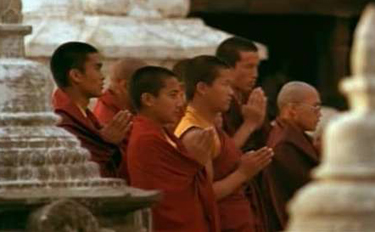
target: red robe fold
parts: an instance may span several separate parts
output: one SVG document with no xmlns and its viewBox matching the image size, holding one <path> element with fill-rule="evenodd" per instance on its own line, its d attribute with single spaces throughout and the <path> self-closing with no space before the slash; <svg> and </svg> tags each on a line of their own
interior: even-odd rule
<svg viewBox="0 0 375 232">
<path fill-rule="evenodd" d="M 152 209 L 154 226 L 154 232 L 220 232 L 219 221 L 217 212 L 217 208 L 211 183 L 206 174 L 204 166 L 191 159 L 183 145 L 174 135 L 163 129 L 146 117 L 136 116 L 133 122 L 132 134 L 129 141 L 128 152 L 128 167 L 131 185 L 135 187 L 146 189 L 158 189 L 163 191 L 163 199 L 157 206 Z M 167 139 L 165 134 L 177 145 L 173 146 Z"/>
<path fill-rule="evenodd" d="M 254 232 L 259 231 L 258 228 L 262 223 L 251 208 L 248 200 L 245 195 L 244 188 L 242 187 L 218 202 L 222 232 Z M 242 153 L 235 145 L 233 140 L 223 132 L 218 129 L 221 145 L 221 151 L 218 157 L 213 160 L 214 181 L 218 181 L 225 178 L 238 168 L 238 163 L 242 154 Z"/>
<path fill-rule="evenodd" d="M 101 124 L 105 125 L 106 124 L 113 119 L 113 118 L 119 111 L 123 110 L 127 110 L 132 111 L 130 105 L 123 106 L 119 101 L 114 94 L 112 90 L 107 89 L 100 98 L 98 98 L 95 106 L 93 112 Z M 119 177 L 121 177 L 128 180 L 128 174 L 126 162 L 127 157 L 126 154 L 129 138 L 128 134 L 124 139 L 120 145 L 122 154 L 122 160 L 119 173 Z"/>
<path fill-rule="evenodd" d="M 263 187 L 262 178 L 262 172 L 246 184 L 246 188 L 245 193 L 247 198 L 248 198 L 252 214 L 251 215 L 252 231 L 257 232 L 265 232 L 269 231 L 268 220 L 268 212 L 267 212 L 263 197 L 264 193 L 262 191 Z M 223 115 L 223 129 L 229 136 L 233 136 L 242 124 L 243 120 L 242 114 L 241 105 L 236 99 L 233 99 L 230 106 L 229 110 Z M 259 130 L 255 131 L 254 134 L 250 135 L 246 142 L 241 150 L 246 151 L 260 148 L 266 145 L 267 136 L 269 132 L 269 123 L 265 122 L 264 126 Z"/>
<path fill-rule="evenodd" d="M 310 138 L 302 131 L 298 128 L 287 122 L 276 119 L 276 123 L 270 133 L 268 141 L 268 146 L 272 147 L 275 154 L 272 163 L 264 170 L 264 176 L 266 191 L 270 194 L 267 202 L 269 211 L 274 213 L 271 216 L 272 226 L 274 231 L 280 231 L 285 228 L 288 218 L 286 210 L 286 206 L 288 202 L 293 196 L 297 190 L 307 183 L 310 179 L 310 171 L 319 164 L 318 154 L 313 145 Z"/>
<path fill-rule="evenodd" d="M 100 133 L 101 126 L 93 113 L 88 110 L 85 111 L 87 118 L 74 102 L 70 100 L 69 96 L 59 89 L 57 89 L 53 95 L 52 103 L 55 113 L 61 117 L 61 121 L 56 125 L 63 128 L 76 136 L 80 140 L 82 147 L 86 148 L 91 154 L 91 160 L 99 164 L 102 177 L 117 177 L 117 169 L 121 159 L 121 152 L 118 146 L 105 141 L 101 138 Z"/>
</svg>

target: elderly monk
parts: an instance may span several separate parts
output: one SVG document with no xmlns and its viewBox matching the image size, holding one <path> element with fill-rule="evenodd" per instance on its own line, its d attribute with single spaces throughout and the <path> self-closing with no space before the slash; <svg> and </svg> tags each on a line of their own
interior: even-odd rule
<svg viewBox="0 0 375 232">
<path fill-rule="evenodd" d="M 110 80 L 108 89 L 99 97 L 97 101 L 93 111 L 95 115 L 102 124 L 106 124 L 113 119 L 113 118 L 119 111 L 126 110 L 134 113 L 131 104 L 128 94 L 128 84 L 132 75 L 133 75 L 136 70 L 147 65 L 145 62 L 139 59 L 131 58 L 125 58 L 118 61 L 112 65 L 110 72 Z M 124 138 L 120 145 L 122 154 L 122 161 L 119 173 L 119 177 L 121 177 L 128 180 L 128 172 L 126 166 L 126 157 L 127 146 L 130 134 L 131 133 L 127 133 Z"/>
<path fill-rule="evenodd" d="M 137 187 L 145 189 L 158 189 L 163 191 L 164 197 L 156 207 L 152 208 L 154 232 L 220 232 L 217 208 L 211 183 L 203 165 L 191 157 L 198 156 L 206 156 L 207 145 L 213 136 L 213 131 L 206 130 L 198 134 L 192 140 L 193 146 L 188 152 L 182 143 L 165 127 L 171 123 L 175 123 L 179 116 L 179 108 L 183 103 L 181 96 L 180 84 L 173 73 L 165 68 L 151 66 L 147 66 L 136 71 L 130 82 L 130 96 L 137 113 L 133 121 L 133 127 L 128 148 L 128 167 L 131 185 Z"/>
<path fill-rule="evenodd" d="M 223 115 L 223 129 L 234 139 L 236 146 L 240 148 L 244 151 L 255 149 L 262 147 L 266 144 L 267 134 L 269 130 L 269 123 L 264 123 L 265 120 L 267 100 L 262 89 L 258 87 L 254 89 L 258 75 L 259 56 L 257 47 L 253 42 L 243 38 L 237 37 L 230 37 L 221 43 L 217 49 L 216 55 L 232 67 L 233 72 L 231 85 L 234 91 L 234 95 L 229 108 Z M 264 232 L 268 231 L 267 216 L 264 204 L 262 191 L 261 174 L 249 181 L 246 191 L 246 195 L 249 199 L 252 208 L 254 212 L 252 219 L 252 223 L 257 232 Z"/>
<path fill-rule="evenodd" d="M 99 97 L 102 93 L 103 83 L 104 78 L 101 72 L 102 63 L 101 58 L 96 48 L 86 43 L 78 42 L 68 42 L 58 47 L 54 52 L 50 61 L 50 65 L 54 80 L 58 88 L 54 93 L 52 101 L 55 113 L 59 115 L 61 119 L 58 125 L 75 135 L 81 141 L 81 145 L 89 150 L 91 154 L 91 159 L 99 164 L 101 175 L 104 177 L 117 177 L 117 169 L 121 159 L 121 154 L 119 146 L 120 143 L 129 129 L 130 114 L 121 110 L 105 127 L 100 124 L 94 115 L 87 107 L 91 98 Z"/>
<path fill-rule="evenodd" d="M 254 231 L 251 221 L 253 216 L 252 210 L 244 194 L 243 184 L 266 166 L 271 161 L 272 151 L 267 147 L 255 152 L 250 152 L 244 155 L 235 145 L 234 141 L 219 128 L 215 128 L 215 135 L 210 143 L 211 147 L 205 151 L 209 155 L 202 155 L 195 153 L 191 153 L 194 159 L 205 166 L 213 181 L 213 187 L 218 204 L 221 224 L 221 231 L 226 232 L 250 232 Z M 193 138 L 206 129 L 215 127 L 215 122 L 219 113 L 224 112 L 228 109 L 233 93 L 231 86 L 231 69 L 227 64 L 215 57 L 211 56 L 199 56 L 190 60 L 187 68 L 185 84 L 188 103 L 186 113 L 176 129 L 175 134 L 181 138 L 188 150 L 194 147 Z"/>
<path fill-rule="evenodd" d="M 273 148 L 275 153 L 272 164 L 265 169 L 264 174 L 267 190 L 271 196 L 269 200 L 273 207 L 270 207 L 270 212 L 274 212 L 273 218 L 274 225 L 273 227 L 275 231 L 280 231 L 284 229 L 288 220 L 286 209 L 287 202 L 291 199 L 297 190 L 307 183 L 310 179 L 310 173 L 313 168 L 317 166 L 319 162 L 318 158 L 319 156 L 314 146 L 310 137 L 305 133 L 308 131 L 314 131 L 320 118 L 320 107 L 321 103 L 319 94 L 315 88 L 308 84 L 301 82 L 290 82 L 283 86 L 278 95 L 277 102 L 279 110 L 279 114 L 271 131 L 267 143 L 267 145 Z"/>
<path fill-rule="evenodd" d="M 131 112 L 133 112 L 130 101 L 129 100 L 127 86 L 130 79 L 134 72 L 138 69 L 147 65 L 145 62 L 139 59 L 131 58 L 126 58 L 118 61 L 112 65 L 110 72 L 110 80 L 108 89 L 98 99 L 95 106 L 93 111 L 96 116 L 101 123 L 104 124 L 108 123 L 119 111 L 124 110 L 128 110 Z"/>
</svg>

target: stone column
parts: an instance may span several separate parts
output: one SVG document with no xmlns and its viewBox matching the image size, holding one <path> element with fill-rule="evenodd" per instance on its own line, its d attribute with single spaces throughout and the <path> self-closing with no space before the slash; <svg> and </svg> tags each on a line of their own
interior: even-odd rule
<svg viewBox="0 0 375 232">
<path fill-rule="evenodd" d="M 62 128 L 55 126 L 59 117 L 53 113 L 51 108 L 51 95 L 53 86 L 49 71 L 44 65 L 24 58 L 24 50 L 23 37 L 31 31 L 31 27 L 22 25 L 21 0 L 0 0 L 0 162 L 0 232 L 76 231 L 89 232 L 109 231 L 114 232 L 127 231 L 138 232 L 151 231 L 151 227 L 146 221 L 152 218 L 150 214 L 141 215 L 139 210 L 147 209 L 160 198 L 159 192 L 153 191 L 145 191 L 127 186 L 123 179 L 109 178 L 101 178 L 98 165 L 90 160 L 90 153 L 85 149 L 81 148 L 79 140 L 73 135 Z M 104 230 L 99 227 L 109 228 Z"/>
<path fill-rule="evenodd" d="M 339 117 L 329 125 L 323 139 L 323 158 L 322 163 L 314 172 L 315 181 L 299 191 L 289 207 L 291 216 L 287 231 L 292 232 L 373 232 L 375 227 L 375 92 L 375 30 L 375 5 L 371 4 L 366 9 L 355 33 L 354 45 L 352 50 L 351 59 L 353 76 L 341 82 L 341 89 L 349 98 L 350 110 Z"/>
<path fill-rule="evenodd" d="M 19 24 L 22 23 L 21 4 L 21 0 L 2 0 L 0 3 L 0 58 L 12 58 L 10 57 L 18 58 L 24 56 L 24 36 L 31 33 L 31 26 L 23 26 Z"/>
</svg>

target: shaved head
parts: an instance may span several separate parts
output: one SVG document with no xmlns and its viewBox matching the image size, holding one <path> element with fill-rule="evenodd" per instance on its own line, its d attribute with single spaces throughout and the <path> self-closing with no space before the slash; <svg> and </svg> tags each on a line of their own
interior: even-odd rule
<svg viewBox="0 0 375 232">
<path fill-rule="evenodd" d="M 147 65 L 147 63 L 142 60 L 134 58 L 125 58 L 120 60 L 113 64 L 110 71 L 110 75 L 111 81 L 114 81 L 123 79 L 127 81 L 129 81 L 131 77 L 134 73 L 137 70 Z"/>
<path fill-rule="evenodd" d="M 317 90 L 312 86 L 306 83 L 294 81 L 288 83 L 283 86 L 278 96 L 279 118 L 293 124 L 297 126 L 304 131 L 314 131 L 321 115 L 320 110 L 321 103 L 319 94 Z"/>
<path fill-rule="evenodd" d="M 315 93 L 317 92 L 315 88 L 312 86 L 306 83 L 297 81 L 293 81 L 288 83 L 283 86 L 278 95 L 277 101 L 278 107 L 280 111 L 287 105 L 290 103 L 301 103 L 305 101 L 305 100 L 312 92 Z"/>
</svg>

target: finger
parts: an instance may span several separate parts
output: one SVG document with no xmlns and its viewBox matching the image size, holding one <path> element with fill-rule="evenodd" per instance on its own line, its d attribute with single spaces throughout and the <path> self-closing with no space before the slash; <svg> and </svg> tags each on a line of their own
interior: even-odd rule
<svg viewBox="0 0 375 232">
<path fill-rule="evenodd" d="M 124 112 L 126 111 L 119 111 L 113 118 L 111 122 L 110 121 L 111 126 L 117 128 L 117 130 L 120 126 L 121 128 L 121 123 L 124 119 L 126 113 Z"/>
<path fill-rule="evenodd" d="M 265 146 L 266 147 L 259 148 L 261 149 L 256 150 L 254 156 L 262 156 L 262 154 L 267 153 L 269 150 L 269 148 Z"/>
<path fill-rule="evenodd" d="M 267 160 L 262 160 L 262 161 L 258 163 L 258 166 L 260 169 L 261 170 L 268 166 L 272 161 L 272 159 L 265 159 Z"/>
<path fill-rule="evenodd" d="M 130 113 L 127 111 L 123 111 L 121 115 L 118 117 L 117 122 L 117 129 L 121 131 L 127 130 L 126 129 L 132 118 Z"/>
<path fill-rule="evenodd" d="M 131 130 L 133 123 L 134 122 L 130 121 L 125 128 L 124 133 L 122 133 L 126 136 L 129 131 Z"/>
<path fill-rule="evenodd" d="M 255 95 L 252 103 L 257 106 L 259 107 L 263 105 L 264 104 L 266 100 L 264 99 L 266 98 L 264 93 L 263 90 L 259 89 Z"/>
<path fill-rule="evenodd" d="M 246 152 L 245 155 L 254 155 L 255 151 L 253 150 Z"/>
</svg>

